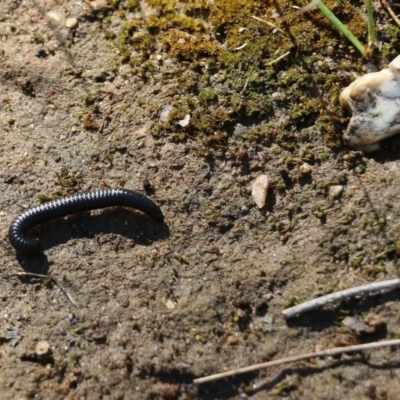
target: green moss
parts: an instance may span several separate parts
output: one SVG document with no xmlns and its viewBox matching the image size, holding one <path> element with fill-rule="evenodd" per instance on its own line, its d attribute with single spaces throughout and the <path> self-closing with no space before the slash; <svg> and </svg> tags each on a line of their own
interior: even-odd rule
<svg viewBox="0 0 400 400">
<path fill-rule="evenodd" d="M 216 56 L 219 52 L 219 46 L 215 42 L 205 39 L 205 37 L 198 33 L 191 36 L 178 30 L 172 29 L 164 36 L 162 43 L 167 51 L 172 57 L 176 57 L 182 60 L 187 60 L 200 59 L 204 57 L 211 57 Z"/>
<path fill-rule="evenodd" d="M 44 44 L 45 42 L 45 41 L 44 37 L 39 34 L 35 34 L 33 37 L 33 39 L 34 43 L 39 44 Z"/>
<path fill-rule="evenodd" d="M 176 15 L 171 20 L 173 27 L 189 32 L 203 32 L 205 31 L 205 27 L 202 21 L 203 20 L 191 18 L 187 16 L 183 15 Z"/>
<path fill-rule="evenodd" d="M 165 81 L 172 82 L 169 102 L 174 107 L 167 124 L 155 123 L 153 132 L 155 136 L 168 135 L 175 140 L 181 140 L 189 135 L 208 136 L 220 131 L 229 136 L 237 122 L 251 127 L 239 136 L 244 140 L 257 140 L 270 145 L 275 144 L 289 151 L 298 152 L 302 144 L 313 141 L 319 134 L 331 148 L 342 146 L 342 133 L 348 121 L 343 115 L 338 100 L 341 88 L 350 83 L 351 74 L 343 74 L 338 85 L 338 73 L 357 70 L 361 72 L 362 62 L 361 58 L 349 54 L 350 45 L 318 10 L 313 10 L 307 15 L 296 15 L 284 0 L 269 1 L 255 0 L 221 0 L 212 2 L 205 0 L 147 0 L 146 17 L 130 20 L 128 11 L 143 12 L 142 3 L 137 0 L 113 0 L 109 3 L 113 10 L 104 21 L 106 38 L 114 42 L 120 53 L 122 62 L 130 63 L 133 73 L 145 81 L 152 80 L 160 70 L 158 62 L 154 60 L 154 54 L 162 54 L 164 59 L 176 59 L 175 65 L 161 69 Z M 358 38 L 365 42 L 367 33 L 366 21 L 359 7 L 350 3 L 327 0 L 326 4 Z M 385 31 L 391 46 L 384 47 L 386 54 L 398 53 L 400 45 L 400 29 L 391 24 Z M 268 18 L 278 9 L 285 14 L 293 13 L 286 23 Z M 253 19 L 254 14 L 278 25 L 284 32 L 277 31 Z M 176 123 L 188 112 L 191 116 L 190 124 L 183 129 Z M 326 58 L 327 46 L 333 46 L 337 55 L 334 63 Z M 314 125 L 318 127 L 311 136 L 293 134 Z M 285 114 L 285 119 L 275 116 L 276 109 Z M 287 56 L 278 62 L 270 64 L 287 51 Z M 347 58 L 340 62 L 344 51 Z M 148 6 L 155 11 L 150 16 Z"/>
<path fill-rule="evenodd" d="M 201 103 L 205 105 L 212 103 L 215 99 L 216 101 L 217 96 L 216 92 L 213 90 L 211 90 L 207 89 L 209 90 L 204 90 L 199 93 L 198 98 Z"/>
<path fill-rule="evenodd" d="M 126 0 L 124 5 L 128 10 L 132 11 L 138 8 L 140 3 L 139 4 L 139 0 Z"/>
<path fill-rule="evenodd" d="M 388 43 L 385 43 L 383 47 L 382 54 L 387 57 L 391 60 L 396 57 L 399 53 L 400 49 L 400 28 L 393 24 L 392 25 L 388 25 L 385 29 L 385 35 L 389 38 Z"/>
<path fill-rule="evenodd" d="M 175 13 L 179 2 L 178 0 L 147 0 L 147 4 L 157 10 L 157 12 L 161 14 L 168 13 Z"/>
<path fill-rule="evenodd" d="M 82 357 L 82 355 L 80 354 L 75 354 L 73 355 L 72 355 L 70 359 L 71 359 L 71 364 L 72 362 L 73 366 L 78 367 L 80 365 L 80 361 Z"/>
<path fill-rule="evenodd" d="M 325 153 L 321 153 L 323 154 L 320 154 L 320 157 L 321 161 L 325 161 L 329 159 L 329 154 Z"/>
<path fill-rule="evenodd" d="M 321 106 L 320 100 L 313 98 L 308 98 L 304 96 L 299 99 L 301 103 L 293 102 L 289 114 L 294 122 L 298 122 L 303 121 L 308 118 L 318 115 L 319 110 Z"/>
<path fill-rule="evenodd" d="M 116 33 L 110 30 L 106 30 L 105 32 L 104 30 L 104 35 L 105 39 L 110 40 L 112 40 L 116 38 L 117 37 Z"/>
<path fill-rule="evenodd" d="M 123 26 L 123 32 L 130 35 L 132 34 L 140 28 L 141 24 L 139 20 L 132 20 L 128 22 L 126 22 Z"/>
</svg>

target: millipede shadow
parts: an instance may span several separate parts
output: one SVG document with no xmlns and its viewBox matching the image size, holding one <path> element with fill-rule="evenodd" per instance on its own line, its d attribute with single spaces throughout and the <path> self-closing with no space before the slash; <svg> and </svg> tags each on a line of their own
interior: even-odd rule
<svg viewBox="0 0 400 400">
<path fill-rule="evenodd" d="M 136 211 L 122 208 L 116 208 L 114 209 L 97 211 L 95 215 L 88 215 L 89 213 L 80 214 L 38 225 L 29 232 L 27 236 L 39 238 L 43 249 L 48 253 L 56 249 L 58 245 L 66 243 L 71 240 L 92 239 L 109 234 L 117 235 L 131 240 L 137 245 L 148 246 L 157 241 L 166 239 L 171 235 L 168 226 L 164 223 L 156 221 L 146 215 Z M 17 258 L 20 265 L 25 271 L 46 274 L 51 264 L 48 260 L 46 254 L 31 255 L 27 255 L 17 252 Z M 72 246 L 70 252 L 74 252 Z M 98 243 L 99 248 L 102 246 Z"/>
</svg>

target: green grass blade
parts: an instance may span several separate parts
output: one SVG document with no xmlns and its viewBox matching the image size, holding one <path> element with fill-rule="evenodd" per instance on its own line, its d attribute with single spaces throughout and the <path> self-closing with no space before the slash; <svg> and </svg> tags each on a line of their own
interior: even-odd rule
<svg viewBox="0 0 400 400">
<path fill-rule="evenodd" d="M 316 6 L 325 16 L 354 46 L 364 57 L 366 51 L 364 46 L 341 22 L 325 5 L 321 0 Z"/>
</svg>

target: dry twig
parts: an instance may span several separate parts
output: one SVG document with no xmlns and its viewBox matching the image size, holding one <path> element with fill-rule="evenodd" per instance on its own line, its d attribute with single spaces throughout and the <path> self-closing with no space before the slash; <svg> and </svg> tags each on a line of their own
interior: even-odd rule
<svg viewBox="0 0 400 400">
<path fill-rule="evenodd" d="M 299 314 L 318 308 L 327 304 L 334 301 L 340 301 L 346 298 L 351 297 L 357 296 L 368 293 L 400 287 L 400 278 L 391 280 L 373 283 L 360 286 L 336 292 L 323 296 L 317 298 L 283 310 L 283 314 L 286 319 L 291 318 Z"/>
<path fill-rule="evenodd" d="M 282 55 L 270 62 L 265 65 L 267 66 L 271 65 L 275 63 L 276 63 L 290 54 L 290 51 L 286 52 L 286 53 Z"/>
<path fill-rule="evenodd" d="M 225 372 L 207 376 L 205 377 L 194 379 L 192 383 L 199 384 L 204 383 L 245 373 L 251 372 L 270 367 L 299 361 L 308 359 L 338 355 L 346 353 L 357 352 L 362 350 L 393 346 L 400 345 L 400 338 L 395 340 L 390 340 L 343 347 L 334 348 L 322 351 L 300 355 L 280 359 L 237 369 L 231 370 Z"/>
<path fill-rule="evenodd" d="M 52 281 L 61 291 L 75 307 L 79 309 L 78 305 L 76 303 L 70 294 L 60 285 L 56 279 L 48 275 L 39 274 L 27 272 L 20 272 L 12 274 L 13 275 L 21 277 L 33 277 L 43 279 L 48 279 Z"/>
<path fill-rule="evenodd" d="M 400 21 L 399 19 L 393 11 L 388 2 L 386 1 L 388 0 L 381 0 L 383 5 L 384 5 L 391 16 L 395 21 L 400 28 Z"/>
<path fill-rule="evenodd" d="M 252 18 L 258 21 L 268 25 L 269 26 L 277 30 L 282 33 L 285 33 L 284 30 L 283 30 L 274 24 L 263 19 L 256 16 L 252 16 Z"/>
</svg>

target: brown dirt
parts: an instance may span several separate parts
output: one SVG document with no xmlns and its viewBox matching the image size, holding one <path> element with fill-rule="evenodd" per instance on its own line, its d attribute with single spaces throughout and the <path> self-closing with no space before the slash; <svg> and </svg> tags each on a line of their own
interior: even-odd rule
<svg viewBox="0 0 400 400">
<path fill-rule="evenodd" d="M 20 2 L 6 0 L 0 1 L 0 191 L 1 289 L 0 360 L 0 399 L 265 399 L 283 395 L 295 399 L 399 399 L 400 388 L 399 349 L 385 349 L 334 359 L 315 360 L 255 373 L 197 387 L 191 383 L 194 378 L 229 369 L 314 350 L 399 336 L 400 305 L 397 292 L 344 302 L 287 322 L 280 313 L 286 306 L 333 291 L 365 283 L 398 277 L 400 172 L 398 142 L 394 139 L 379 152 L 367 158 L 344 147 L 333 153 L 314 126 L 294 133 L 295 140 L 308 142 L 312 172 L 304 174 L 300 171 L 304 160 L 286 163 L 292 149 L 278 149 L 272 144 L 246 143 L 235 137 L 229 138 L 228 149 L 246 149 L 244 157 L 231 157 L 229 151 L 212 150 L 214 155 L 204 154 L 203 144 L 194 138 L 175 144 L 166 136 L 154 140 L 149 122 L 158 119 L 161 106 L 169 104 L 168 89 L 175 81 L 162 81 L 162 68 L 150 84 L 130 73 L 109 41 L 105 41 L 97 20 L 84 17 L 77 2 L 67 1 L 60 5 L 32 1 Z M 43 226 L 36 232 L 47 251 L 40 257 L 18 256 L 7 240 L 8 226 L 16 215 L 39 202 L 37 195 L 59 196 L 106 187 L 125 187 L 145 193 L 147 179 L 154 188 L 151 198 L 160 205 L 166 217 L 165 225 L 126 210 L 108 210 Z M 363 319 L 373 311 L 387 322 L 374 334 L 357 335 L 340 323 L 347 314 Z M 267 173 L 272 182 L 265 211 L 258 210 L 250 195 L 251 182 L 262 173 Z M 71 294 L 80 307 L 76 310 L 56 286 L 38 279 L 22 279 L 12 274 L 25 271 L 52 275 Z M 79 20 L 72 30 L 46 20 L 46 12 L 57 9 Z M 41 358 L 35 352 L 38 341 L 48 341 L 52 352 Z M 343 185 L 343 194 L 336 199 L 329 198 L 329 186 Z M 87 93 L 96 94 L 96 105 L 87 116 Z M 136 99 L 147 99 L 145 108 Z"/>
</svg>

